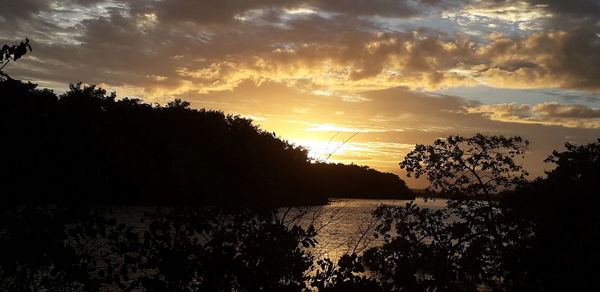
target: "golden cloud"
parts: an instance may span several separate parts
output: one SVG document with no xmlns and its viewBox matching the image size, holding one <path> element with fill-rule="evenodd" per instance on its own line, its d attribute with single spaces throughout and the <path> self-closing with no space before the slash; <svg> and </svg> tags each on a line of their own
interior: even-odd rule
<svg viewBox="0 0 600 292">
<path fill-rule="evenodd" d="M 468 60 L 463 60 L 475 52 L 472 44 L 466 41 L 445 41 L 437 37 L 414 33 L 376 34 L 366 36 L 362 34 L 344 35 L 330 43 L 306 43 L 285 48 L 279 48 L 266 52 L 250 56 L 242 55 L 230 56 L 228 61 L 216 62 L 206 67 L 194 70 L 190 68 L 181 68 L 177 71 L 181 76 L 192 77 L 196 83 L 209 90 L 221 90 L 227 87 L 234 87 L 242 80 L 250 79 L 255 80 L 265 79 L 287 83 L 295 87 L 308 85 L 312 88 L 325 88 L 332 90 L 352 91 L 381 89 L 400 86 L 430 89 L 456 85 L 475 84 L 475 80 L 470 75 L 473 71 L 463 64 Z"/>
<path fill-rule="evenodd" d="M 585 31 L 547 31 L 520 37 L 510 38 L 496 34 L 488 44 L 482 45 L 464 38 L 458 38 L 447 40 L 440 37 L 415 32 L 409 33 L 347 34 L 329 42 L 293 44 L 265 52 L 248 55 L 229 55 L 226 62 L 217 60 L 204 68 L 180 67 L 176 72 L 181 76 L 193 78 L 193 82 L 204 91 L 232 89 L 243 80 L 249 79 L 258 82 L 270 80 L 287 84 L 291 87 L 315 90 L 353 92 L 403 86 L 413 89 L 420 88 L 429 90 L 462 85 L 486 84 L 497 87 L 520 88 L 544 88 L 555 87 L 596 91 L 600 89 L 600 39 L 592 38 Z"/>
<path fill-rule="evenodd" d="M 547 18 L 553 15 L 568 15 L 557 10 L 561 7 L 576 11 L 589 11 L 583 6 L 530 3 L 526 1 L 496 1 L 462 2 L 450 10 L 448 1 L 418 1 L 419 10 L 401 1 L 372 1 L 354 0 L 352 5 L 340 4 L 336 1 L 285 1 L 259 0 L 253 1 L 229 0 L 220 6 L 177 0 L 150 4 L 143 1 L 123 1 L 123 5 L 111 6 L 103 1 L 91 0 L 86 16 L 74 21 L 74 27 L 48 26 L 45 21 L 36 21 L 10 31 L 28 34 L 24 31 L 35 27 L 36 51 L 37 60 L 25 60 L 11 67 L 20 75 L 51 82 L 71 82 L 81 80 L 93 83 L 105 82 L 115 88 L 122 86 L 137 87 L 152 97 L 190 92 L 213 92 L 233 89 L 246 79 L 259 83 L 272 80 L 301 90 L 351 93 L 401 86 L 428 90 L 465 85 L 485 84 L 497 87 L 524 88 L 554 87 L 594 91 L 600 90 L 600 39 L 597 35 L 597 27 L 575 26 L 560 30 L 547 30 L 525 35 L 491 34 L 489 39 L 457 33 L 442 33 L 434 30 L 410 28 L 403 33 L 375 22 L 372 17 L 413 17 L 428 9 L 445 9 L 458 15 L 493 18 L 505 22 Z M 28 13 L 33 14 L 51 9 L 42 4 Z M 9 5 L 8 11 L 25 9 L 20 5 Z M 111 8 L 93 8 L 95 1 Z M 239 14 L 249 18 L 242 22 L 234 20 Z M 3 32 L 0 37 L 12 36 Z"/>
</svg>

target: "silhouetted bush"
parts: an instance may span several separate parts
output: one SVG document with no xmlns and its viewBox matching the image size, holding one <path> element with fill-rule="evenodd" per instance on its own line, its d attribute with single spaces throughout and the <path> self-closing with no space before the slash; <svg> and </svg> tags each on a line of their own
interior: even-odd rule
<svg viewBox="0 0 600 292">
<path fill-rule="evenodd" d="M 22 206 L 10 209 L 4 206 L 0 211 L 0 291 L 94 291 L 118 277 L 118 271 L 113 271 L 109 265 L 104 264 L 111 252 L 105 245 L 108 238 L 116 237 L 117 233 L 125 235 L 124 230 L 116 229 L 116 220 L 106 218 L 103 208 L 92 209 L 81 207 L 76 208 L 53 206 Z"/>
<path fill-rule="evenodd" d="M 596 266 L 600 259 L 600 214 L 597 209 L 600 202 L 598 187 L 600 176 L 600 139 L 596 142 L 578 146 L 569 143 L 565 144 L 566 152 L 555 151 L 545 161 L 556 164 L 556 168 L 547 172 L 547 178 L 539 178 L 530 183 L 522 185 L 516 192 L 506 197 L 503 201 L 505 208 L 511 210 L 513 222 L 527 222 L 533 226 L 532 232 L 535 236 L 522 243 L 522 248 L 514 251 L 518 259 L 512 269 L 518 276 L 516 283 L 520 289 L 544 291 L 555 290 L 593 290 L 597 285 L 596 278 L 600 269 Z"/>
<path fill-rule="evenodd" d="M 159 209 L 154 213 L 145 214 L 139 224 L 123 222 L 132 218 L 115 219 L 114 215 L 102 208 L 60 207 L 22 207 L 3 211 L 0 226 L 0 291 L 98 291 L 102 289 L 126 291 L 301 291 L 309 284 L 307 272 L 312 265 L 312 255 L 304 249 L 316 244 L 314 238 L 316 234 L 313 227 L 287 226 L 280 220 L 275 210 L 262 209 L 180 208 Z"/>
<path fill-rule="evenodd" d="M 316 273 L 311 279 L 311 286 L 322 292 L 364 291 L 366 292 L 385 291 L 381 283 L 377 281 L 374 277 L 367 275 L 365 268 L 361 261 L 361 259 L 356 253 L 342 255 L 336 263 L 327 258 L 317 261 L 316 266 Z"/>
</svg>

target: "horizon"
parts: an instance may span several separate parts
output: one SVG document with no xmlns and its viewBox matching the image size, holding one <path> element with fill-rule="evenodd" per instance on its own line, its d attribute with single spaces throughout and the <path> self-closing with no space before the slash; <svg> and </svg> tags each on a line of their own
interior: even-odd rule
<svg viewBox="0 0 600 292">
<path fill-rule="evenodd" d="M 424 189 L 427 180 L 408 179 L 397 164 L 417 144 L 430 144 L 437 138 L 478 133 L 522 136 L 532 142 L 524 164 L 533 179 L 554 166 L 542 162 L 554 150 L 562 151 L 564 142 L 583 144 L 595 141 L 600 135 L 600 5 L 594 1 L 564 2 L 556 1 L 445 1 L 375 2 L 356 0 L 346 6 L 333 1 L 225 1 L 223 5 L 211 5 L 207 2 L 98 0 L 86 1 L 62 1 L 7 2 L 0 13 L 0 40 L 9 44 L 28 36 L 34 49 L 32 53 L 2 69 L 14 78 L 30 81 L 59 92 L 65 90 L 68 83 L 82 82 L 100 86 L 123 97 L 140 97 L 146 102 L 165 103 L 177 97 L 189 101 L 192 107 L 219 110 L 253 119 L 256 125 L 293 143 L 311 148 L 310 157 L 331 162 L 354 163 L 397 174 L 413 189 Z"/>
</svg>

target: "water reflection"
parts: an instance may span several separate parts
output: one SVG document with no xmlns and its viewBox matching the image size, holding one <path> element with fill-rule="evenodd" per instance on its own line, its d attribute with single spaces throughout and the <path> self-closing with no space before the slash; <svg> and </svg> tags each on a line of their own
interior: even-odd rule
<svg viewBox="0 0 600 292">
<path fill-rule="evenodd" d="M 371 212 L 381 205 L 404 206 L 412 200 L 386 200 L 364 199 L 331 199 L 329 205 L 292 209 L 279 209 L 287 224 L 299 224 L 304 225 L 313 224 L 318 231 L 317 240 L 319 244 L 311 251 L 316 259 L 324 257 L 336 260 L 344 253 L 361 252 L 369 248 L 383 243 L 382 239 L 377 239 L 372 236 L 372 230 L 378 223 L 371 217 Z M 428 199 L 418 198 L 413 201 L 418 207 L 436 209 L 445 208 L 447 199 Z"/>
</svg>

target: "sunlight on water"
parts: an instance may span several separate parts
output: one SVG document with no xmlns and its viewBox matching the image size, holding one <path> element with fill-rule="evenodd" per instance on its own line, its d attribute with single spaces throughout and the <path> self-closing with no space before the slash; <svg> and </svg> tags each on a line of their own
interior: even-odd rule
<svg viewBox="0 0 600 292">
<path fill-rule="evenodd" d="M 382 241 L 373 238 L 373 229 L 377 223 L 372 220 L 371 212 L 381 205 L 404 206 L 412 200 L 387 200 L 365 199 L 336 199 L 330 199 L 329 205 L 304 207 L 284 208 L 279 209 L 280 216 L 285 216 L 284 222 L 289 225 L 299 224 L 306 227 L 312 223 L 319 234 L 315 237 L 318 242 L 315 248 L 310 248 L 310 252 L 315 256 L 315 260 L 322 258 L 329 258 L 335 261 L 342 255 L 354 251 L 359 253 L 371 247 L 382 245 Z M 150 220 L 141 221 L 145 212 L 155 212 L 155 207 L 128 207 L 114 213 L 118 220 L 134 227 L 134 231 L 144 233 Z M 444 208 L 446 204 L 446 199 L 426 200 L 418 198 L 413 201 L 418 207 L 436 209 Z"/>
<path fill-rule="evenodd" d="M 312 251 L 316 258 L 328 257 L 333 260 L 337 260 L 341 255 L 355 251 L 360 253 L 368 248 L 382 244 L 382 240 L 377 240 L 372 237 L 373 229 L 377 223 L 373 221 L 371 214 L 378 206 L 382 205 L 405 206 L 411 200 L 385 200 L 363 199 L 331 199 L 331 204 L 324 206 L 311 207 L 302 220 L 302 224 L 313 224 L 318 231 L 318 234 L 316 238 L 319 243 Z M 441 199 L 425 201 L 423 198 L 418 198 L 414 202 L 419 207 L 435 209 L 444 208 L 446 204 L 446 200 Z"/>
</svg>

